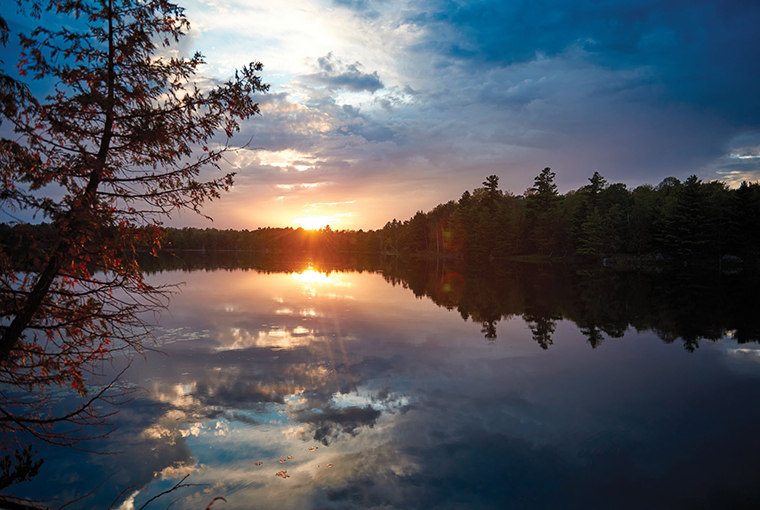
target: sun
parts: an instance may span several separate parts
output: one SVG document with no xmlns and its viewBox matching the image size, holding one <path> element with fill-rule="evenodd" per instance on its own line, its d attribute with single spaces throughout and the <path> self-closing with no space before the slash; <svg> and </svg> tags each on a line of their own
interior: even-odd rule
<svg viewBox="0 0 760 510">
<path fill-rule="evenodd" d="M 317 230 L 323 228 L 331 223 L 335 223 L 336 218 L 332 216 L 308 216 L 294 219 L 293 223 L 308 230 Z"/>
</svg>

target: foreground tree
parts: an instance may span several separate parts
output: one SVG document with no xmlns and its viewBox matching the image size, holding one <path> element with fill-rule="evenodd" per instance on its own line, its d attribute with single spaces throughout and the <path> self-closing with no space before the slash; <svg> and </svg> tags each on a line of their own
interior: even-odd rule
<svg viewBox="0 0 760 510">
<path fill-rule="evenodd" d="M 143 313 L 163 307 L 172 289 L 153 287 L 144 280 L 137 259 L 138 250 L 159 248 L 161 221 L 180 209 L 199 211 L 203 204 L 231 188 L 233 173 L 210 179 L 204 171 L 218 168 L 224 154 L 233 149 L 228 141 L 239 128 L 239 122 L 260 112 L 252 94 L 268 89 L 260 80 L 261 63 L 251 63 L 220 87 L 199 88 L 193 80 L 204 59 L 198 53 L 189 58 L 171 56 L 170 49 L 190 28 L 181 7 L 163 0 L 52 0 L 45 6 L 68 18 L 59 30 L 41 27 L 20 37 L 23 50 L 18 65 L 19 73 L 51 87 L 47 97 L 35 99 L 20 94 L 5 103 L 1 113 L 16 132 L 13 139 L 0 139 L 0 200 L 5 211 L 30 215 L 50 222 L 50 229 L 29 228 L 25 253 L 20 255 L 14 246 L 0 246 L 0 384 L 29 392 L 21 400 L 11 401 L 6 393 L 0 409 L 0 429 L 8 442 L 23 434 L 62 444 L 74 444 L 83 439 L 80 429 L 53 428 L 62 421 L 82 425 L 91 415 L 92 398 L 104 396 L 102 389 L 83 401 L 82 407 L 52 417 L 43 389 L 51 385 L 70 386 L 83 396 L 88 394 L 87 375 L 117 351 L 142 350 L 149 334 Z"/>
</svg>

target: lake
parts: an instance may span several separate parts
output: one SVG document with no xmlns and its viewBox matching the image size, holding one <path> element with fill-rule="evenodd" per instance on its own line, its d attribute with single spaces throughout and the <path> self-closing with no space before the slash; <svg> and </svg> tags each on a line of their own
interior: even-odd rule
<svg viewBox="0 0 760 510">
<path fill-rule="evenodd" d="M 188 475 L 185 484 L 202 484 L 175 490 L 150 503 L 147 508 L 202 509 L 217 496 L 213 509 L 620 508 L 757 508 L 760 501 L 760 420 L 760 317 L 754 276 L 642 274 L 521 264 L 471 273 L 436 261 L 403 267 L 389 263 L 373 270 L 325 271 L 326 265 L 311 261 L 232 269 L 156 272 L 149 277 L 153 283 L 186 282 L 155 330 L 158 351 L 135 359 L 124 380 L 143 389 L 112 419 L 119 429 L 93 446 L 117 455 L 101 455 L 41 446 L 45 463 L 37 479 L 18 485 L 16 492 L 41 498 L 60 495 L 69 500 L 106 481 L 97 493 L 80 503 L 78 508 L 107 508 L 121 491 L 127 499 L 119 508 L 137 508 Z"/>
</svg>

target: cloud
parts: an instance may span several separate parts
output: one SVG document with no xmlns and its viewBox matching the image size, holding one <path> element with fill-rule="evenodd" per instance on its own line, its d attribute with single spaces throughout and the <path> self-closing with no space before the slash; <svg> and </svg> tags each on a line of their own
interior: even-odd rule
<svg viewBox="0 0 760 510">
<path fill-rule="evenodd" d="M 357 62 L 349 63 L 329 52 L 328 54 L 317 59 L 318 71 L 303 77 L 305 81 L 326 87 L 332 91 L 343 89 L 354 92 L 366 91 L 372 93 L 385 88 L 376 70 L 370 74 L 363 72 L 361 63 Z"/>
<path fill-rule="evenodd" d="M 550 2 L 548 6 L 535 6 L 529 2 L 481 2 L 474 4 L 435 1 L 398 3 L 340 2 L 333 5 L 350 13 L 342 45 L 311 59 L 317 70 L 294 76 L 282 95 L 262 106 L 263 117 L 255 119 L 256 141 L 269 150 L 292 150 L 311 156 L 310 182 L 330 182 L 320 189 L 320 201 L 358 201 L 351 220 L 355 228 L 377 228 L 391 217 L 406 218 L 419 209 L 428 209 L 478 185 L 486 174 L 500 174 L 503 187 L 519 193 L 530 185 L 534 176 L 546 165 L 556 169 L 561 191 L 577 188 L 597 169 L 609 179 L 633 185 L 659 182 L 664 176 L 697 173 L 706 178 L 719 177 L 718 163 L 727 159 L 727 144 L 756 125 L 756 95 L 748 89 L 746 61 L 759 50 L 751 37 L 757 6 L 711 2 L 655 4 L 647 1 L 607 4 Z M 275 176 L 254 164 L 240 169 L 241 186 L 259 186 Z M 755 175 L 755 160 L 743 160 L 743 175 Z M 291 195 L 282 207 L 304 207 Z M 716 18 L 731 23 L 731 30 L 716 22 Z M 372 62 L 369 73 L 359 62 Z M 368 40 L 387 42 L 367 46 Z M 298 184 L 280 179 L 276 184 Z"/>
<path fill-rule="evenodd" d="M 345 8 L 365 13 L 371 8 L 371 0 L 332 0 L 332 4 L 336 6 Z"/>
<path fill-rule="evenodd" d="M 332 408 L 328 407 L 321 409 L 317 412 L 311 411 L 299 413 L 295 416 L 296 421 L 307 424 L 311 427 L 314 440 L 318 441 L 327 446 L 344 434 L 354 436 L 358 434 L 360 429 L 364 427 L 372 428 L 383 413 L 369 406 L 365 407 Z"/>
<path fill-rule="evenodd" d="M 760 101 L 751 89 L 760 77 L 760 69 L 746 63 L 760 59 L 760 49 L 756 37 L 756 27 L 760 19 L 760 4 L 741 0 L 725 1 L 707 0 L 669 2 L 665 3 L 645 0 L 629 0 L 602 4 L 590 1 L 568 3 L 557 0 L 537 4 L 526 0 L 507 2 L 490 1 L 473 3 L 429 2 L 430 9 L 411 16 L 410 20 L 427 30 L 421 50 L 430 51 L 433 47 L 440 57 L 463 63 L 474 70 L 490 66 L 506 67 L 533 61 L 538 57 L 557 58 L 573 47 L 583 49 L 589 63 L 607 69 L 633 69 L 646 67 L 652 70 L 647 82 L 661 88 L 652 99 L 685 102 L 697 108 L 717 109 L 742 124 L 757 117 Z"/>
<path fill-rule="evenodd" d="M 760 180 L 760 131 L 742 134 L 730 141 L 725 155 L 714 162 L 712 166 L 713 175 L 733 186 L 738 186 L 744 181 L 755 182 Z"/>
<path fill-rule="evenodd" d="M 262 115 L 245 122 L 233 142 L 262 150 L 242 150 L 222 163 L 223 169 L 238 172 L 234 192 L 204 209 L 221 229 L 289 225 L 310 202 L 354 202 L 341 228 L 378 228 L 391 218 L 408 218 L 420 209 L 427 210 L 479 185 L 487 174 L 500 175 L 502 187 L 521 194 L 544 166 L 553 167 L 562 192 L 582 186 L 594 171 L 632 186 L 696 173 L 704 179 L 725 178 L 734 183 L 760 177 L 760 161 L 744 151 L 741 139 L 760 130 L 760 96 L 753 91 L 760 78 L 758 33 L 760 3 L 740 0 L 577 2 L 550 0 L 538 4 L 528 1 L 370 0 L 298 1 L 282 3 L 226 2 L 220 12 L 203 2 L 188 9 L 194 36 L 180 49 L 204 51 L 209 62 L 198 82 L 202 86 L 225 81 L 235 67 L 256 58 L 265 62 L 264 81 L 272 84 L 271 93 L 258 96 Z M 175 225 L 209 226 L 204 220 L 187 215 L 170 220 Z M 303 183 L 326 183 L 314 189 L 299 186 Z"/>
</svg>

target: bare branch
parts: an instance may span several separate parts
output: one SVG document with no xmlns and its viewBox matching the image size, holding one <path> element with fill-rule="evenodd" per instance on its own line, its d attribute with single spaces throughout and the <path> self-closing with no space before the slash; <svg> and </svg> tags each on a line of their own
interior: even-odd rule
<svg viewBox="0 0 760 510">
<path fill-rule="evenodd" d="M 206 486 L 209 484 L 183 484 L 183 482 L 191 475 L 187 474 L 176 484 L 171 488 L 160 493 L 150 499 L 144 504 L 140 508 L 139 510 L 142 510 L 155 500 L 165 495 L 173 492 L 182 488 L 191 487 Z"/>
</svg>

